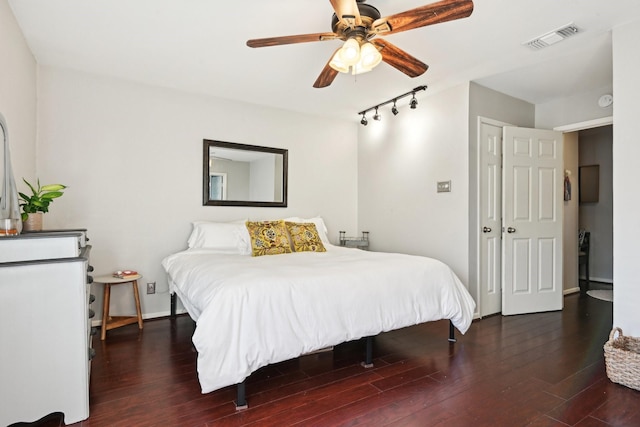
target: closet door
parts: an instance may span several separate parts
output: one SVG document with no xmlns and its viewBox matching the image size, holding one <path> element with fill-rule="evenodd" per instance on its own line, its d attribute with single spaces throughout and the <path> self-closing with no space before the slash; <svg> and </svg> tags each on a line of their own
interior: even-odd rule
<svg viewBox="0 0 640 427">
<path fill-rule="evenodd" d="M 503 128 L 502 219 L 502 313 L 506 315 L 558 310 L 563 308 L 562 263 L 562 242 L 563 160 L 562 133 L 546 130 L 511 127 Z"/>
</svg>

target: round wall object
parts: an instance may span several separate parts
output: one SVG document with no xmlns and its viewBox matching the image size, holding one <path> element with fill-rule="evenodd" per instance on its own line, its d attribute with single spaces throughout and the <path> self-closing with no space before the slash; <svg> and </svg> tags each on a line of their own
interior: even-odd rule
<svg viewBox="0 0 640 427">
<path fill-rule="evenodd" d="M 613 102 L 613 98 L 611 94 L 605 94 L 600 97 L 598 101 L 598 105 L 603 108 L 610 106 Z"/>
</svg>

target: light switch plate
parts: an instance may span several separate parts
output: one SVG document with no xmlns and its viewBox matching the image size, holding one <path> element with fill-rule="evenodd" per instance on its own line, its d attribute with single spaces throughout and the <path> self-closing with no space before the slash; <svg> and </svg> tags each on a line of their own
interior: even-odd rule
<svg viewBox="0 0 640 427">
<path fill-rule="evenodd" d="M 441 181 L 437 182 L 437 191 L 438 193 L 445 192 L 451 192 L 451 182 L 450 180 L 448 181 Z"/>
</svg>

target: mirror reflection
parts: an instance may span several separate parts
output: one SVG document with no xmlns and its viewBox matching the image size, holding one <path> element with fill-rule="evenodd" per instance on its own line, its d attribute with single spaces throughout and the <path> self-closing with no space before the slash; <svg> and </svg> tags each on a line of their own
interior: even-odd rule
<svg viewBox="0 0 640 427">
<path fill-rule="evenodd" d="M 287 207 L 287 163 L 288 151 L 284 149 L 241 144 L 210 140 L 204 140 L 203 163 L 203 205 L 224 206 L 246 206 Z"/>
</svg>

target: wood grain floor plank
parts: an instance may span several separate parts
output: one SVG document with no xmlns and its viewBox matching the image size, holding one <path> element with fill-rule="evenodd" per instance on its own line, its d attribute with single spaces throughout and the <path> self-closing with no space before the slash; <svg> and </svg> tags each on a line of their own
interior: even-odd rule
<svg viewBox="0 0 640 427">
<path fill-rule="evenodd" d="M 607 394 L 612 385 L 609 381 L 603 379 L 590 386 L 548 413 L 553 418 L 570 425 L 574 425 L 591 414 L 597 408 L 606 402 L 608 397 Z"/>
<path fill-rule="evenodd" d="M 605 403 L 593 411 L 589 416 L 615 426 L 640 426 L 640 404 L 639 400 L 640 391 L 634 390 L 618 384 L 607 383 L 607 398 Z"/>
</svg>

